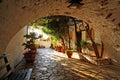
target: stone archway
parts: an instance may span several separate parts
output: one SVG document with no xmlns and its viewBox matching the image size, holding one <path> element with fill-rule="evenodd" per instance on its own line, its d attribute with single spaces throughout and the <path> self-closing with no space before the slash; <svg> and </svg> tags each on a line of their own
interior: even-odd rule
<svg viewBox="0 0 120 80">
<path fill-rule="evenodd" d="M 66 7 L 69 5 L 66 0 L 26 0 L 1 0 L 0 5 L 0 25 L 1 23 L 0 32 L 0 54 L 4 53 L 10 41 L 17 32 L 25 26 L 23 25 L 25 25 L 34 20 L 38 18 L 47 16 L 56 15 L 64 15 L 82 19 L 83 20 L 88 23 L 89 23 L 90 26 L 93 26 L 94 30 L 98 31 L 100 33 L 101 37 L 101 38 L 105 44 L 105 48 L 107 55 L 111 57 L 117 61 L 120 62 L 120 58 L 119 60 L 120 54 L 119 55 L 120 51 L 120 18 L 119 16 L 120 12 L 119 8 L 120 8 L 119 4 L 120 4 L 119 0 L 114 1 L 112 0 L 91 0 L 83 0 L 84 5 L 78 9 L 71 9 Z"/>
</svg>

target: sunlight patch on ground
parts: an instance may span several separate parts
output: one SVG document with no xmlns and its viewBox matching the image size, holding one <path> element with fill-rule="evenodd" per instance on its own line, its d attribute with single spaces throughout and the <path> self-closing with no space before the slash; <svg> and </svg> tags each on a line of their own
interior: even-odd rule
<svg viewBox="0 0 120 80">
<path fill-rule="evenodd" d="M 80 59 L 80 58 L 77 52 L 73 52 L 72 58 L 79 59 Z"/>
<path fill-rule="evenodd" d="M 55 51 L 54 52 L 55 54 L 62 57 L 67 58 L 68 58 L 67 55 L 67 54 L 61 52 Z M 73 52 L 72 58 L 79 59 L 80 59 L 78 53 L 77 52 Z"/>
</svg>

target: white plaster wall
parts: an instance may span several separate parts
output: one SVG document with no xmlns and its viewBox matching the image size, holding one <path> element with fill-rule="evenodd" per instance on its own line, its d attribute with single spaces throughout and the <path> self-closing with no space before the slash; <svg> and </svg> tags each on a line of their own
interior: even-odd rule
<svg viewBox="0 0 120 80">
<path fill-rule="evenodd" d="M 25 40 L 25 38 L 23 37 L 26 33 L 26 27 L 23 27 L 20 31 L 16 33 L 16 35 L 12 38 L 8 44 L 7 49 L 6 47 L 5 53 L 9 54 L 9 57 L 8 58 L 12 68 L 14 68 L 20 61 L 23 57 L 24 50 L 24 46 L 22 46 L 22 44 Z"/>
</svg>

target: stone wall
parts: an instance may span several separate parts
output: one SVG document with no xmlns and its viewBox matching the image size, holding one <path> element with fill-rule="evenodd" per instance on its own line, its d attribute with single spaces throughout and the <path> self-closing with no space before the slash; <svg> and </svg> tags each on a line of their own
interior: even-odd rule
<svg viewBox="0 0 120 80">
<path fill-rule="evenodd" d="M 71 9 L 67 7 L 69 5 L 68 0 L 0 0 L 0 45 L 0 54 L 2 54 L 4 52 L 8 45 L 9 41 L 11 41 L 12 37 L 16 35 L 15 34 L 27 24 L 32 21 L 38 18 L 45 17 L 45 16 L 60 15 L 73 16 L 71 17 L 79 18 L 83 20 L 88 23 L 89 23 L 89 25 L 93 27 L 93 29 L 99 32 L 102 40 L 104 42 L 105 46 L 106 53 L 105 53 L 107 57 L 111 57 L 112 58 L 119 63 L 120 63 L 120 58 L 119 60 L 120 54 L 120 15 L 119 17 L 120 11 L 120 1 L 118 0 L 83 0 L 84 5 L 81 7 L 77 9 Z M 17 55 L 16 56 L 17 58 Z"/>
</svg>

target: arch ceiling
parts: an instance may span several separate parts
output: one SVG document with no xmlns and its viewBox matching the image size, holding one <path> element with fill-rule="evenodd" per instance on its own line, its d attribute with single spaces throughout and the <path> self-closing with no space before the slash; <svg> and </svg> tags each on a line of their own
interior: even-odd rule
<svg viewBox="0 0 120 80">
<path fill-rule="evenodd" d="M 1 45 L 0 46 L 0 53 L 5 51 L 5 49 L 7 46 L 12 37 L 22 28 L 27 24 L 32 21 L 42 17 L 48 16 L 59 15 L 64 15 L 82 19 L 83 20 L 88 23 L 89 23 L 90 26 L 93 26 L 94 30 L 100 32 L 101 38 L 105 44 L 105 46 L 107 51 L 111 56 L 114 55 L 114 58 L 118 58 L 118 54 L 120 58 L 120 53 L 120 32 L 120 15 L 119 17 L 120 11 L 120 1 L 118 0 L 84 0 L 81 2 L 85 4 L 84 5 L 76 9 L 72 9 L 67 7 L 69 5 L 68 0 L 0 0 L 0 40 L 0 44 L 3 44 Z M 9 37 L 8 35 L 9 33 Z"/>
</svg>

